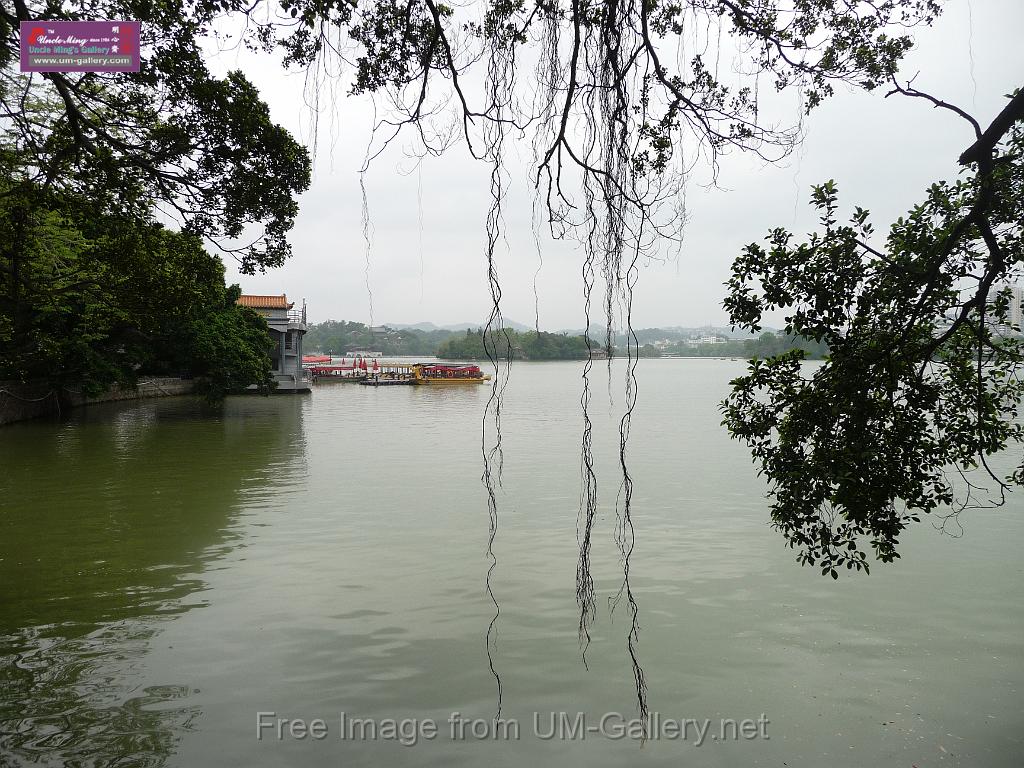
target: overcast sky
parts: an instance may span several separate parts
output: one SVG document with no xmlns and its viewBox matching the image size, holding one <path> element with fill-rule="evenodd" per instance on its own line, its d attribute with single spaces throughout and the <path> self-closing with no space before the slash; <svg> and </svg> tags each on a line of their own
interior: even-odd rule
<svg viewBox="0 0 1024 768">
<path fill-rule="evenodd" d="M 734 156 L 725 162 L 719 182 L 724 189 L 706 191 L 698 182 L 708 171 L 700 171 L 686 194 L 690 217 L 679 259 L 643 265 L 636 291 L 633 322 L 636 327 L 726 324 L 721 302 L 731 260 L 745 244 L 763 238 L 769 227 L 784 226 L 805 234 L 816 220 L 806 203 L 810 184 L 835 178 L 847 209 L 856 203 L 870 209 L 879 230 L 918 201 L 930 182 L 957 175 L 956 156 L 973 141 L 969 126 L 950 112 L 937 112 L 921 100 L 843 90 L 807 118 L 805 141 L 798 153 L 777 166 L 767 166 L 753 158 Z M 491 307 L 486 278 L 484 222 L 488 202 L 487 167 L 471 160 L 459 146 L 443 157 L 426 159 L 421 169 L 422 209 L 417 204 L 417 174 L 399 151 L 378 158 L 366 179 L 373 229 L 369 274 L 374 323 L 482 322 Z M 295 255 L 287 265 L 263 275 L 243 276 L 228 262 L 228 278 L 249 293 L 281 294 L 307 302 L 311 322 L 333 319 L 370 321 L 358 175 L 371 125 L 371 105 L 364 99 L 341 98 L 320 117 L 320 138 L 311 188 L 300 198 L 300 213 L 291 236 Z M 934 27 L 917 31 L 917 45 L 904 62 L 904 79 L 918 72 L 915 86 L 966 109 L 987 126 L 1024 75 L 1024 2 L 1017 0 L 951 1 Z M 533 276 L 538 263 L 531 229 L 525 146 L 522 159 L 509 158 L 514 187 L 506 212 L 508 248 L 497 257 L 504 316 L 531 325 L 534 317 Z M 581 253 L 575 245 L 544 240 L 539 286 L 540 328 L 550 330 L 583 327 Z M 275 119 L 305 141 L 310 140 L 309 111 L 304 104 L 302 75 L 286 75 L 271 58 L 227 51 L 210 63 L 218 71 L 241 66 L 261 90 Z"/>
</svg>

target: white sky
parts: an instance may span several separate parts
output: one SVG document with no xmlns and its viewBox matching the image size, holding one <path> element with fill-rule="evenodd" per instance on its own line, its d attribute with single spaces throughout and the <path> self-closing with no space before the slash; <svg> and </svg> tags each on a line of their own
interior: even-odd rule
<svg viewBox="0 0 1024 768">
<path fill-rule="evenodd" d="M 807 204 L 810 184 L 835 178 L 846 211 L 856 204 L 870 209 L 879 232 L 919 200 L 930 182 L 957 175 L 957 155 L 973 141 L 969 125 L 951 113 L 935 110 L 923 100 L 842 90 L 809 116 L 801 150 L 779 166 L 766 166 L 755 158 L 732 156 L 723 166 L 719 190 L 707 191 L 694 182 L 686 194 L 690 218 L 679 260 L 646 264 L 641 271 L 634 304 L 634 327 L 726 324 L 721 302 L 731 260 L 745 244 L 763 238 L 770 227 L 783 226 L 804 233 L 814 228 L 815 216 Z M 404 174 L 412 165 L 396 151 L 378 158 L 366 179 L 374 235 L 369 271 L 374 323 L 482 323 L 491 309 L 486 277 L 484 222 L 488 202 L 487 167 L 471 160 L 460 145 L 441 158 L 428 158 L 422 166 L 422 250 L 416 173 Z M 312 187 L 300 199 L 300 213 L 291 236 L 295 255 L 287 265 L 265 275 L 241 276 L 229 261 L 227 278 L 249 293 L 288 294 L 290 299 L 307 299 L 310 320 L 343 319 L 369 322 L 370 316 L 358 177 L 373 116 L 367 99 L 342 98 L 322 115 Z M 1020 85 L 1024 71 L 1024 3 L 1020 0 L 952 0 L 934 27 L 917 31 L 917 46 L 905 60 L 903 81 L 917 72 L 916 87 L 967 109 L 985 126 L 1004 105 L 1003 95 Z M 537 267 L 527 182 L 528 152 L 524 146 L 521 159 L 509 158 L 514 188 L 505 214 L 508 248 L 497 257 L 504 317 L 532 325 L 534 315 L 533 276 Z M 539 278 L 540 328 L 548 330 L 583 327 L 581 253 L 575 245 L 543 239 L 544 265 Z M 241 67 L 268 101 L 274 119 L 308 142 L 310 114 L 303 101 L 303 75 L 284 73 L 272 59 L 234 51 L 219 54 L 210 66 L 216 71 Z"/>
</svg>

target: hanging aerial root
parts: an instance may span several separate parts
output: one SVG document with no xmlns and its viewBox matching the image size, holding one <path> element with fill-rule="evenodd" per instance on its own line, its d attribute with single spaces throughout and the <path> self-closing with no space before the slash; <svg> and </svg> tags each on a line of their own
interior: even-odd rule
<svg viewBox="0 0 1024 768">
<path fill-rule="evenodd" d="M 638 709 L 644 729 L 643 739 L 646 739 L 648 707 L 646 678 L 639 660 L 638 649 L 640 625 L 639 620 L 639 608 L 630 584 L 631 557 L 635 544 L 635 532 L 632 515 L 633 480 L 628 467 L 627 452 L 630 429 L 637 398 L 637 383 L 636 368 L 638 364 L 639 343 L 632 324 L 632 305 L 637 274 L 637 261 L 639 250 L 637 248 L 627 269 L 624 281 L 627 359 L 625 378 L 625 408 L 619 423 L 619 462 L 622 475 L 622 482 L 617 507 L 619 526 L 617 537 L 622 561 L 623 579 L 618 594 L 612 599 L 612 611 L 622 597 L 626 598 L 629 611 L 630 627 L 627 637 L 627 649 L 632 665 Z"/>
</svg>

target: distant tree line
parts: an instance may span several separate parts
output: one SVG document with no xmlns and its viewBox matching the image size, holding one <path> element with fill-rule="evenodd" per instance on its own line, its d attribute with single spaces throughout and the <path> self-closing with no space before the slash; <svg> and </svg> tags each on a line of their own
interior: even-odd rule
<svg viewBox="0 0 1024 768">
<path fill-rule="evenodd" d="M 468 329 L 462 334 L 445 341 L 437 350 L 437 356 L 443 359 L 481 360 L 493 356 L 503 359 L 546 360 L 584 359 L 588 356 L 585 336 L 556 333 L 529 331 L 521 332 L 506 328 L 501 331 L 489 331 L 485 334 L 481 329 L 474 330 Z M 598 346 L 596 342 L 592 342 L 593 348 Z"/>
<path fill-rule="evenodd" d="M 304 341 L 305 350 L 340 356 L 358 350 L 378 351 L 388 356 L 434 356 L 441 344 L 459 332 L 447 330 L 394 329 L 386 326 L 384 332 L 376 331 L 371 333 L 365 323 L 329 320 L 322 323 L 309 325 Z"/>
<path fill-rule="evenodd" d="M 827 345 L 797 336 L 767 331 L 756 338 L 727 340 L 720 343 L 708 344 L 698 344 L 679 342 L 659 348 L 660 354 L 665 355 L 697 357 L 733 357 L 751 359 L 767 359 L 796 350 L 802 350 L 805 359 L 824 359 L 828 352 Z"/>
<path fill-rule="evenodd" d="M 642 344 L 633 354 L 640 357 L 655 357 L 666 356 L 767 358 L 800 349 L 808 359 L 823 359 L 828 351 L 824 345 L 805 339 L 767 331 L 755 339 L 731 340 L 716 344 L 691 344 L 680 342 L 660 348 L 650 344 Z M 504 332 L 488 332 L 487 346 L 502 359 L 507 359 L 510 353 L 514 359 L 532 360 L 585 359 L 588 355 L 587 339 L 582 335 L 528 331 L 522 333 L 507 328 Z M 488 358 L 482 330 L 470 330 L 443 343 L 435 354 L 443 359 L 467 359 L 476 360 Z M 595 356 L 602 353 L 603 347 L 598 340 L 592 338 L 590 346 Z M 612 349 L 613 356 L 626 354 L 621 346 Z"/>
<path fill-rule="evenodd" d="M 305 340 L 305 349 L 339 357 L 356 350 L 378 351 L 387 356 L 431 356 L 451 360 L 481 360 L 489 358 L 481 328 L 460 331 L 386 328 L 372 333 L 364 323 L 333 320 L 310 325 Z M 827 353 L 827 346 L 806 339 L 768 331 L 757 338 L 728 340 L 717 344 L 693 344 L 682 339 L 681 334 L 675 333 L 677 340 L 668 345 L 657 347 L 642 340 L 664 339 L 666 332 L 656 329 L 641 329 L 635 332 L 642 343 L 637 354 L 641 357 L 666 356 L 768 358 L 798 349 L 809 359 L 822 359 Z M 508 328 L 500 332 L 487 332 L 487 346 L 502 359 L 537 360 L 561 360 L 586 359 L 588 352 L 584 334 L 519 331 Z M 624 354 L 625 336 L 618 336 L 612 355 Z M 592 336 L 591 347 L 596 357 L 601 354 L 602 342 Z"/>
</svg>

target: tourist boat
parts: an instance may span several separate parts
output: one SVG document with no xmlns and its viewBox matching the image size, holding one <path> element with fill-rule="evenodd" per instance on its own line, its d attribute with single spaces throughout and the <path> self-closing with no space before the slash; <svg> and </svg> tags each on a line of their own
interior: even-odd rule
<svg viewBox="0 0 1024 768">
<path fill-rule="evenodd" d="M 416 384 L 412 366 L 406 363 L 390 362 L 373 359 L 369 363 L 363 358 L 350 360 L 341 357 L 340 363 L 313 366 L 309 370 L 315 382 L 333 382 L 364 383 L 372 386 L 406 384 Z"/>
<path fill-rule="evenodd" d="M 484 374 L 477 365 L 415 364 L 412 368 L 415 383 L 420 384 L 441 385 L 458 384 L 477 384 L 490 380 L 490 375 Z"/>
<path fill-rule="evenodd" d="M 382 362 L 374 359 L 369 367 L 364 359 L 357 364 L 361 366 L 366 375 L 360 383 L 369 386 L 384 386 L 411 385 L 417 383 L 414 376 L 413 367 L 405 363 L 391 362 Z"/>
<path fill-rule="evenodd" d="M 330 359 L 328 364 L 319 363 L 312 365 L 308 369 L 313 378 L 314 382 L 358 382 L 368 375 L 369 370 L 365 360 L 354 360 L 350 361 L 342 357 L 338 363 Z"/>
<path fill-rule="evenodd" d="M 327 355 L 303 355 L 302 362 L 303 367 L 308 368 L 321 365 L 330 365 L 332 362 L 332 358 Z"/>
</svg>

